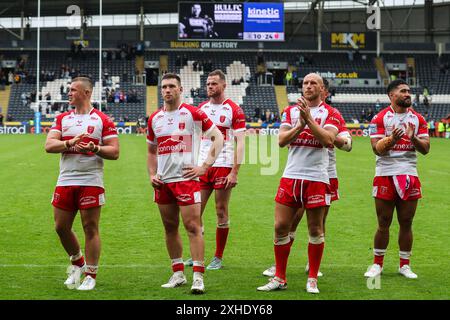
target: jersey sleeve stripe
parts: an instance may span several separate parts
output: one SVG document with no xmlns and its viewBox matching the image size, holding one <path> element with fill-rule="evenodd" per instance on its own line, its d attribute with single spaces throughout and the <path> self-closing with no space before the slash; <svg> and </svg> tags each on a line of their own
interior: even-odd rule
<svg viewBox="0 0 450 320">
<path fill-rule="evenodd" d="M 107 140 L 112 138 L 116 138 L 119 136 L 117 135 L 109 135 L 101 138 L 104 140 Z"/>
<path fill-rule="evenodd" d="M 53 129 L 48 130 L 51 132 L 52 131 L 58 132 L 61 132 L 61 130 L 53 128 Z"/>
<path fill-rule="evenodd" d="M 157 143 L 148 139 L 146 139 L 146 142 L 149 144 L 153 145 L 157 145 Z"/>
<path fill-rule="evenodd" d="M 381 138 L 385 137 L 385 135 L 377 134 L 373 134 L 375 135 L 370 135 L 371 138 Z"/>
<path fill-rule="evenodd" d="M 330 124 L 326 124 L 325 123 L 324 128 L 329 127 L 335 128 L 338 132 L 339 131 L 338 127 L 337 127 L 334 125 Z"/>
<path fill-rule="evenodd" d="M 280 126 L 280 127 L 285 126 L 291 128 L 292 128 L 292 125 L 288 123 L 282 123 Z"/>
</svg>

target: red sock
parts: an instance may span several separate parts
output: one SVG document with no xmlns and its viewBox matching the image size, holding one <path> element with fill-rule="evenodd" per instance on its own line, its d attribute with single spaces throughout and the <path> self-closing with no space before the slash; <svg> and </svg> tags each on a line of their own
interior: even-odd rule
<svg viewBox="0 0 450 320">
<path fill-rule="evenodd" d="M 381 266 L 381 267 L 383 266 L 384 256 L 385 255 L 374 255 L 374 264 L 377 264 Z"/>
<path fill-rule="evenodd" d="M 86 276 L 90 276 L 94 279 L 96 279 L 97 272 L 98 270 L 98 266 L 92 265 L 86 265 L 86 267 L 85 272 L 84 272 Z"/>
<path fill-rule="evenodd" d="M 205 272 L 205 267 L 203 266 L 193 266 L 193 272 L 205 273 L 203 272 Z"/>
<path fill-rule="evenodd" d="M 410 264 L 410 260 L 408 259 L 406 259 L 400 258 L 400 267 L 401 269 L 404 265 L 408 265 Z"/>
<path fill-rule="evenodd" d="M 227 240 L 228 235 L 229 231 L 229 228 L 218 228 L 220 227 L 216 228 L 216 248 L 215 257 L 222 259 L 223 254 Z"/>
<path fill-rule="evenodd" d="M 182 263 L 175 263 L 177 264 L 172 264 L 172 268 L 173 272 L 177 272 L 180 271 L 184 272 L 184 264 Z"/>
<path fill-rule="evenodd" d="M 286 281 L 286 273 L 288 258 L 289 256 L 292 243 L 290 241 L 289 243 L 282 245 L 274 245 L 275 259 L 276 269 L 275 276 L 285 281 Z"/>
<path fill-rule="evenodd" d="M 317 275 L 319 270 L 322 257 L 324 249 L 324 242 L 323 242 L 319 244 L 315 244 L 309 243 L 308 246 L 308 250 L 309 272 L 309 278 L 313 278 L 317 279 Z"/>
<path fill-rule="evenodd" d="M 81 268 L 82 267 L 84 266 L 85 262 L 83 255 L 82 257 L 77 260 L 73 261 L 71 261 L 72 265 L 75 265 Z"/>
</svg>

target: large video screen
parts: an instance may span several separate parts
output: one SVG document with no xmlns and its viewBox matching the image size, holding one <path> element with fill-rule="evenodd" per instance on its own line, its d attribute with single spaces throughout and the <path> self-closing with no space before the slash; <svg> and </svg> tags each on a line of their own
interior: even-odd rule
<svg viewBox="0 0 450 320">
<path fill-rule="evenodd" d="M 255 41 L 284 41 L 284 8 L 282 3 L 253 3 L 249 2 L 241 3 L 229 3 L 223 2 L 219 3 L 203 2 L 179 2 L 179 9 L 178 40 L 232 40 Z"/>
</svg>

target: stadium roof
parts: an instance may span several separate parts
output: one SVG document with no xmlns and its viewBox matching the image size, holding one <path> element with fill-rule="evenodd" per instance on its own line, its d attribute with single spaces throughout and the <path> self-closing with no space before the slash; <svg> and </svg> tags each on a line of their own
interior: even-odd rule
<svg viewBox="0 0 450 320">
<path fill-rule="evenodd" d="M 103 0 L 103 14 L 136 14 L 140 12 L 140 6 L 143 5 L 145 12 L 158 13 L 172 13 L 178 11 L 178 1 L 162 0 Z M 63 16 L 67 15 L 67 8 L 72 5 L 76 5 L 83 9 L 86 15 L 91 15 L 98 14 L 99 10 L 99 0 L 41 0 L 41 16 Z M 37 10 L 38 0 L 0 0 L 0 17 L 20 17 L 23 7 L 25 16 L 37 16 Z M 253 0 L 250 2 L 284 2 L 280 0 Z M 243 2 L 245 1 L 228 0 L 227 2 Z M 202 3 L 206 0 L 200 0 Z M 189 2 L 193 0 L 186 0 Z"/>
<path fill-rule="evenodd" d="M 164 0 L 103 0 L 103 15 L 128 14 L 138 14 L 140 11 L 140 6 L 143 5 L 145 13 L 174 13 L 178 11 L 178 1 Z M 66 12 L 69 6 L 76 5 L 83 9 L 85 15 L 97 15 L 99 12 L 99 0 L 41 0 L 41 16 L 66 16 L 71 13 Z M 37 12 L 38 0 L 0 0 L 0 18 L 13 17 L 20 17 L 23 10 L 25 16 L 37 16 Z M 248 1 L 240 0 L 214 0 L 218 3 L 223 2 L 279 2 L 290 3 L 289 7 L 296 8 L 294 7 L 303 8 L 306 4 L 320 0 L 252 0 Z M 423 5 L 425 0 L 379 0 L 381 6 L 414 5 Z M 333 4 L 345 6 L 352 2 L 356 5 L 364 5 L 374 0 L 323 0 L 329 4 Z M 433 0 L 434 3 L 447 2 L 450 0 Z M 194 2 L 191 0 L 180 0 L 183 1 Z M 198 2 L 207 2 L 207 0 L 201 0 Z"/>
</svg>

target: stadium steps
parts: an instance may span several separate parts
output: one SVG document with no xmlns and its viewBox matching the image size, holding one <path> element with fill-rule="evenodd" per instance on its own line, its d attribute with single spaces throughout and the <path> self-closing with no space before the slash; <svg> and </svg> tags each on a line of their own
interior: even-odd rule
<svg viewBox="0 0 450 320">
<path fill-rule="evenodd" d="M 406 60 L 407 66 L 411 66 L 413 71 L 412 78 L 414 79 L 413 82 L 410 82 L 411 85 L 415 86 L 416 84 L 416 67 L 415 58 L 413 57 L 407 57 Z"/>
<path fill-rule="evenodd" d="M 5 121 L 6 121 L 6 117 L 8 113 L 8 108 L 9 104 L 11 87 L 10 86 L 6 86 L 4 87 L 5 89 L 4 90 L 0 90 L 0 104 L 1 108 L 0 113 L 3 113 Z"/>
<path fill-rule="evenodd" d="M 139 72 L 139 74 L 143 74 L 145 71 L 145 60 L 144 56 L 137 56 L 135 62 L 135 67 Z"/>
<path fill-rule="evenodd" d="M 146 91 L 146 109 L 147 115 L 151 115 L 152 113 L 158 109 L 158 86 L 147 86 Z"/>
<path fill-rule="evenodd" d="M 375 60 L 375 65 L 386 87 L 389 82 L 389 77 L 386 67 L 382 58 L 380 57 L 376 57 Z"/>
<path fill-rule="evenodd" d="M 275 87 L 275 91 L 276 99 L 279 110 L 279 114 L 281 114 L 285 107 L 287 107 L 289 104 L 287 96 L 287 90 L 285 85 L 276 85 Z"/>
</svg>

